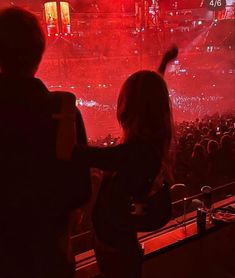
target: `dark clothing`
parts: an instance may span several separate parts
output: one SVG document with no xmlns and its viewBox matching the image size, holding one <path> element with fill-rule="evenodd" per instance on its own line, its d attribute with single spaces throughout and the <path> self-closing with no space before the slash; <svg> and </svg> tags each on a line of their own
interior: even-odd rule
<svg viewBox="0 0 235 278">
<path fill-rule="evenodd" d="M 68 232 L 68 221 L 70 213 L 88 200 L 90 193 L 90 179 L 88 167 L 79 165 L 79 169 L 70 162 L 56 161 L 56 135 L 57 122 L 51 118 L 57 105 L 47 89 L 41 81 L 34 78 L 16 79 L 0 75 L 0 128 L 1 132 L 0 139 L 1 184 L 0 205 L 0 278 L 13 278 L 17 277 L 32 278 L 72 277 L 73 267 L 73 261 L 69 262 L 66 252 L 65 243 Z M 86 144 L 86 137 L 84 127 L 80 113 L 77 110 L 77 127 L 79 143 Z"/>
<path fill-rule="evenodd" d="M 218 170 L 217 174 L 223 177 L 226 177 L 230 179 L 231 180 L 235 175 L 235 155 L 232 150 L 233 149 L 220 148 L 217 153 L 217 160 Z"/>
<path fill-rule="evenodd" d="M 150 144 L 135 140 L 131 142 L 112 147 L 102 148 L 89 147 L 84 149 L 79 148 L 74 152 L 75 159 L 84 161 L 88 166 L 98 168 L 106 171 L 103 180 L 93 212 L 93 223 L 98 243 L 95 247 L 95 251 L 100 269 L 105 278 L 117 277 L 130 278 L 137 278 L 141 277 L 141 271 L 142 255 L 139 245 L 136 232 L 132 228 L 128 220 L 128 215 L 130 210 L 131 198 L 137 202 L 145 199 L 151 189 L 154 178 L 158 175 L 161 165 L 161 161 L 159 153 Z"/>
<path fill-rule="evenodd" d="M 209 153 L 207 158 L 208 164 L 208 172 L 209 176 L 215 176 L 218 172 L 218 166 L 219 168 L 218 163 L 219 165 L 218 158 L 218 151 L 214 151 L 216 152 Z"/>
<path fill-rule="evenodd" d="M 108 246 L 102 242 L 95 240 L 94 248 L 96 259 L 100 268 L 101 272 L 105 278 L 141 278 L 142 274 L 142 263 L 144 251 L 141 247 L 136 240 L 136 244 L 129 245 L 124 249 L 113 248 Z"/>
<path fill-rule="evenodd" d="M 207 169 L 208 171 L 208 166 L 206 158 L 202 157 L 193 157 L 190 162 L 191 170 L 190 168 L 191 172 L 189 178 L 189 183 L 191 187 L 191 194 L 197 194 L 199 193 L 201 188 L 207 181 L 208 174 Z"/>
<path fill-rule="evenodd" d="M 94 226 L 98 237 L 100 240 L 114 247 L 122 245 L 125 245 L 125 240 L 129 241 L 129 235 L 132 234 L 131 228 L 126 221 L 126 214 L 129 210 L 130 200 L 131 196 L 136 202 L 140 201 L 149 194 L 152 186 L 152 182 L 159 172 L 161 165 L 159 155 L 155 149 L 148 144 L 139 141 L 133 142 L 118 145 L 114 147 L 100 148 L 89 147 L 82 150 L 78 150 L 77 159 L 85 161 L 89 166 L 98 168 L 106 171 L 97 200 L 94 210 L 93 217 Z"/>
</svg>

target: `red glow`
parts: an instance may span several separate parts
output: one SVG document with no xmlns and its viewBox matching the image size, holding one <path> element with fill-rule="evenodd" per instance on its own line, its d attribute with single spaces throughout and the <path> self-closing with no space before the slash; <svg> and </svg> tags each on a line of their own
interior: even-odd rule
<svg viewBox="0 0 235 278">
<path fill-rule="evenodd" d="M 81 14 L 74 14 L 72 30 L 75 32 L 70 34 L 66 29 L 60 36 L 58 32 L 51 34 L 50 45 L 47 50 L 38 74 L 49 86 L 53 85 L 55 90 L 61 84 L 60 90 L 70 91 L 73 85 L 73 91 L 82 104 L 81 110 L 83 114 L 88 131 L 88 136 L 95 138 L 112 133 L 115 137 L 119 132 L 115 111 L 117 98 L 122 82 L 133 72 L 142 69 L 149 69 L 156 70 L 164 51 L 173 43 L 177 44 L 181 50 L 178 60 L 168 66 L 166 78 L 170 91 L 175 119 L 178 120 L 191 119 L 233 108 L 234 104 L 234 71 L 231 66 L 234 53 L 234 34 L 231 33 L 233 22 L 228 20 L 218 20 L 213 17 L 213 13 L 200 13 L 201 10 L 187 12 L 177 9 L 172 16 L 168 15 L 172 10 L 162 11 L 157 19 L 151 12 L 147 21 L 137 21 L 135 14 L 104 14 L 97 12 L 87 17 Z M 52 41 L 54 36 L 60 39 Z"/>
</svg>

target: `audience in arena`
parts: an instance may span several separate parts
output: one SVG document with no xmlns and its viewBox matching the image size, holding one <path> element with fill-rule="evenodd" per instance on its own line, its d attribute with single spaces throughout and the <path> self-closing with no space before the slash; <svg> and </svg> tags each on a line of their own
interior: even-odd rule
<svg viewBox="0 0 235 278">
<path fill-rule="evenodd" d="M 166 53 L 157 73 L 149 70 L 135 72 L 125 81 L 120 93 L 117 106 L 117 117 L 123 131 L 122 138 L 114 138 L 109 133 L 105 139 L 90 143 L 97 146 L 88 147 L 85 129 L 81 114 L 75 106 L 75 98 L 72 94 L 65 92 L 50 93 L 41 80 L 35 78 L 45 47 L 45 38 L 36 17 L 27 11 L 15 7 L 0 10 L 0 127 L 1 131 L 0 144 L 1 179 L 0 216 L 1 225 L 0 234 L 0 278 L 73 278 L 75 269 L 75 260 L 69 241 L 69 230 L 72 225 L 70 221 L 80 207 L 88 202 L 91 194 L 90 166 L 105 171 L 99 191 L 96 187 L 97 199 L 92 195 L 92 201 L 96 203 L 93 212 L 93 224 L 95 232 L 95 252 L 99 266 L 104 277 L 116 277 L 137 278 L 141 277 L 143 254 L 137 238 L 137 232 L 132 230 L 129 222 L 125 220 L 131 198 L 137 202 L 142 202 L 144 197 L 149 195 L 156 177 L 163 181 L 167 170 L 165 166 L 169 160 L 174 161 L 173 173 L 174 179 L 169 179 L 171 183 L 182 183 L 186 185 L 189 195 L 199 193 L 202 186 L 207 185 L 214 187 L 235 180 L 235 118 L 234 113 L 213 116 L 188 122 L 175 123 L 175 140 L 172 145 L 172 125 L 170 100 L 167 87 L 163 77 L 167 63 L 177 56 L 177 47 Z M 68 126 L 70 115 L 61 115 L 61 109 L 66 96 L 74 102 L 74 120 L 77 146 L 74 151 L 72 159 L 67 161 L 58 159 L 59 130 L 62 121 Z M 95 170 L 97 175 L 93 177 L 93 182 L 98 184 L 100 170 Z"/>
<path fill-rule="evenodd" d="M 235 116 L 233 112 L 221 115 L 206 116 L 202 120 L 197 119 L 194 121 L 175 122 L 174 126 L 176 139 L 175 143 L 172 147 L 171 153 L 174 161 L 174 183 L 184 183 L 187 185 L 190 195 L 200 192 L 200 188 L 204 185 L 208 185 L 215 187 L 224 183 L 234 180 L 235 176 Z M 98 146 L 116 145 L 119 139 L 119 138 L 109 136 L 103 139 L 99 139 L 95 141 L 91 141 L 90 144 Z"/>
<path fill-rule="evenodd" d="M 191 192 L 198 191 L 200 187 L 206 184 L 214 187 L 233 180 L 235 176 L 235 164 L 234 160 L 235 158 L 234 139 L 232 135 L 234 131 L 235 116 L 232 112 L 231 114 L 220 116 L 216 115 L 192 122 L 176 123 L 175 127 L 177 135 L 176 157 L 175 168 L 175 178 L 177 182 L 183 182 L 188 185 Z M 204 181 L 197 181 L 197 178 L 189 174 L 197 169 L 190 169 L 190 161 L 195 159 L 191 158 L 193 150 L 195 144 L 201 144 L 207 162 L 203 161 L 204 167 L 204 171 L 202 167 L 204 177 Z M 196 182 L 198 189 L 194 188 Z"/>
</svg>

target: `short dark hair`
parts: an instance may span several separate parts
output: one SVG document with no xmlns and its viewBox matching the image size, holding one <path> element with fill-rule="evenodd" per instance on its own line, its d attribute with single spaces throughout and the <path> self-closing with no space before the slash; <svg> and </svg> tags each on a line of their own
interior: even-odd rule
<svg viewBox="0 0 235 278">
<path fill-rule="evenodd" d="M 17 73 L 34 74 L 41 60 L 43 53 L 45 49 L 45 38 L 44 33 L 42 29 L 36 16 L 29 12 L 25 10 L 18 7 L 10 7 L 12 8 L 7 8 L 0 11 L 0 67 L 2 71 L 4 71 L 17 74 Z"/>
</svg>

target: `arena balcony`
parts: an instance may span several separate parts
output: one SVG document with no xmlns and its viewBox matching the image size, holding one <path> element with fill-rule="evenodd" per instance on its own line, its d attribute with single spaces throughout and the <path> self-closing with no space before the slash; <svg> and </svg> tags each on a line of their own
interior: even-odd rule
<svg viewBox="0 0 235 278">
<path fill-rule="evenodd" d="M 235 197 L 234 195 L 235 181 L 218 187 L 212 191 L 213 201 L 213 212 L 206 221 L 206 230 L 200 231 L 196 209 L 201 206 L 204 199 L 203 194 L 199 194 L 189 197 L 184 197 L 172 203 L 174 214 L 174 218 L 162 229 L 148 233 L 139 233 L 140 242 L 144 251 L 144 257 L 143 278 L 167 277 L 165 278 L 180 277 L 188 278 L 209 277 L 219 278 L 224 277 L 234 277 L 235 271 L 233 260 L 233 256 L 235 245 L 234 239 L 235 225 L 234 219 L 235 211 Z M 93 250 L 91 249 L 92 235 L 92 231 L 88 231 L 79 235 L 73 235 L 72 240 L 74 245 L 77 250 L 76 263 L 76 277 L 88 278 L 101 277 L 95 259 Z"/>
</svg>

